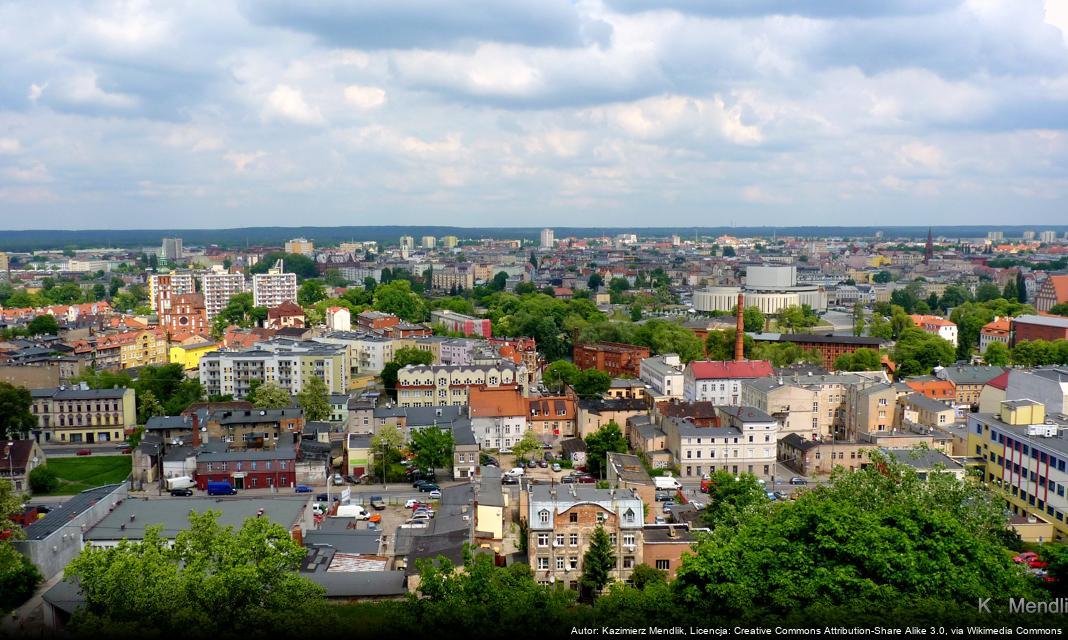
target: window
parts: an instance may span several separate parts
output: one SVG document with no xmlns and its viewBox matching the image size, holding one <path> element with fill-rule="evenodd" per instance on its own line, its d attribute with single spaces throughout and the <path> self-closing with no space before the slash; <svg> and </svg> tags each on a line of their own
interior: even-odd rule
<svg viewBox="0 0 1068 640">
<path fill-rule="evenodd" d="M 537 547 L 547 547 L 549 544 L 549 533 L 538 533 L 537 536 Z"/>
<path fill-rule="evenodd" d="M 655 563 L 655 568 L 659 570 L 668 571 L 670 568 L 670 561 L 666 559 L 658 559 Z"/>
<path fill-rule="evenodd" d="M 629 556 L 623 558 L 623 569 L 632 569 L 634 564 L 634 558 Z"/>
<path fill-rule="evenodd" d="M 569 536 L 569 542 L 570 546 L 577 547 L 578 543 L 579 537 L 577 533 L 571 533 Z"/>
<path fill-rule="evenodd" d="M 624 534 L 623 539 L 623 544 L 626 546 L 631 546 L 631 547 L 635 546 L 635 538 L 634 534 Z"/>
<path fill-rule="evenodd" d="M 628 509 L 624 514 L 624 521 L 629 524 L 634 522 L 635 518 L 635 514 L 632 509 Z"/>
<path fill-rule="evenodd" d="M 610 533 L 609 535 L 610 543 L 613 547 L 617 545 L 618 541 L 616 533 Z"/>
<path fill-rule="evenodd" d="M 537 566 L 539 570 L 549 570 L 549 557 L 539 556 L 537 559 Z"/>
<path fill-rule="evenodd" d="M 556 560 L 556 569 L 559 570 L 564 570 L 565 568 L 565 558 L 561 557 L 557 557 Z"/>
<path fill-rule="evenodd" d="M 578 516 L 577 512 L 573 512 L 569 514 L 569 522 L 572 523 L 577 523 L 578 521 Z"/>
<path fill-rule="evenodd" d="M 572 556 L 568 558 L 570 570 L 576 570 L 578 567 L 578 556 Z"/>
<path fill-rule="evenodd" d="M 560 533 L 558 533 L 555 537 L 555 546 L 564 546 L 564 534 Z"/>
<path fill-rule="evenodd" d="M 539 520 L 540 524 L 544 525 L 549 523 L 549 515 L 550 515 L 548 510 L 540 510 L 539 513 Z"/>
<path fill-rule="evenodd" d="M 603 524 L 607 519 L 607 515 L 603 512 L 598 512 L 597 515 L 597 521 L 599 524 Z"/>
</svg>

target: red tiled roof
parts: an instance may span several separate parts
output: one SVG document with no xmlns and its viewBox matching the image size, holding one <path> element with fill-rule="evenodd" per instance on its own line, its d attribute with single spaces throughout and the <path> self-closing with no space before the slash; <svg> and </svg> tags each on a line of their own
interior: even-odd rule
<svg viewBox="0 0 1068 640">
<path fill-rule="evenodd" d="M 1055 297 L 1057 303 L 1068 301 L 1068 275 L 1050 275 L 1049 279 L 1053 288 Z"/>
<path fill-rule="evenodd" d="M 1007 369 L 1006 371 L 994 378 L 988 381 L 986 385 L 1002 390 L 1006 390 L 1009 378 L 1009 372 Z"/>
<path fill-rule="evenodd" d="M 772 367 L 770 361 L 743 360 L 745 361 L 695 361 L 690 364 L 695 379 L 738 379 L 767 377 L 773 375 Z"/>
</svg>

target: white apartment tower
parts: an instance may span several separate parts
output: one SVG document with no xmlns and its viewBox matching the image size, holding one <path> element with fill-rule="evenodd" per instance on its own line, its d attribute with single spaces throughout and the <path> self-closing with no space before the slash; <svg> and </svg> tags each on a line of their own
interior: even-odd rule
<svg viewBox="0 0 1068 640">
<path fill-rule="evenodd" d="M 540 248 L 545 249 L 552 249 L 554 246 L 554 233 L 553 229 L 546 228 L 541 231 L 540 238 Z"/>
<path fill-rule="evenodd" d="M 183 242 L 181 238 L 162 238 L 161 257 L 167 261 L 172 262 L 183 258 Z"/>
<path fill-rule="evenodd" d="M 195 293 L 195 283 L 192 273 L 171 273 L 152 275 L 149 279 L 149 298 L 152 310 L 161 316 L 169 312 L 174 298 L 184 294 Z"/>
<path fill-rule="evenodd" d="M 229 302 L 232 297 L 246 291 L 246 282 L 243 274 L 222 273 L 222 274 L 209 273 L 202 276 L 202 292 L 204 296 L 208 320 L 213 320 Z"/>
<path fill-rule="evenodd" d="M 254 274 L 253 279 L 253 289 L 254 305 L 259 307 L 272 308 L 286 301 L 295 301 L 297 297 L 297 278 L 295 273 L 284 273 L 284 260 L 278 260 L 274 266 L 265 274 Z"/>
</svg>

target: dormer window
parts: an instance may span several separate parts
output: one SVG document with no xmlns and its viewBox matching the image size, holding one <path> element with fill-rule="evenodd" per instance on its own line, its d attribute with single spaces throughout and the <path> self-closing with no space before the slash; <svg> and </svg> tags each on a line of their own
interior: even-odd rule
<svg viewBox="0 0 1068 640">
<path fill-rule="evenodd" d="M 542 509 L 544 510 L 539 511 L 539 520 L 540 524 L 545 525 L 549 524 L 550 511 Z"/>
<path fill-rule="evenodd" d="M 629 524 L 633 524 L 635 520 L 635 514 L 633 509 L 628 508 L 624 515 L 624 521 Z"/>
</svg>

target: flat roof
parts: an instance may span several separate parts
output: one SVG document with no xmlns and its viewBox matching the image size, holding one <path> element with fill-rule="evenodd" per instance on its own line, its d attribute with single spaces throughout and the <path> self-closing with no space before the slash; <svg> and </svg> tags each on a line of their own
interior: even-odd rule
<svg viewBox="0 0 1068 640">
<path fill-rule="evenodd" d="M 223 527 L 232 526 L 236 529 L 240 528 L 246 519 L 258 516 L 259 509 L 265 510 L 263 516 L 289 530 L 298 520 L 309 502 L 307 497 L 287 497 L 266 495 L 261 497 L 194 497 L 186 498 L 170 497 L 153 499 L 137 498 L 128 498 L 98 524 L 85 533 L 84 539 L 89 541 L 119 540 L 123 539 L 140 540 L 148 526 L 162 525 L 162 537 L 173 538 L 180 532 L 189 529 L 189 516 L 191 512 L 202 513 L 209 510 L 222 512 L 217 522 Z"/>
<path fill-rule="evenodd" d="M 113 484 L 94 488 L 79 493 L 60 505 L 55 507 L 44 517 L 34 522 L 24 530 L 27 540 L 43 540 L 69 524 L 70 520 L 84 512 L 101 500 L 105 499 L 122 484 Z"/>
</svg>

